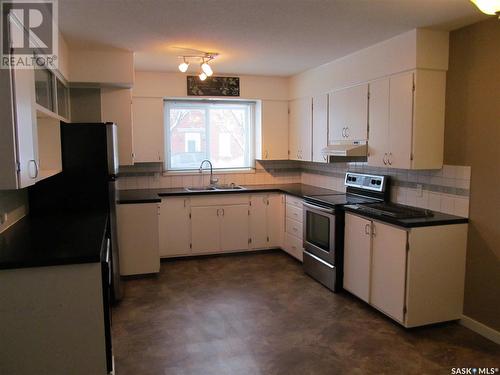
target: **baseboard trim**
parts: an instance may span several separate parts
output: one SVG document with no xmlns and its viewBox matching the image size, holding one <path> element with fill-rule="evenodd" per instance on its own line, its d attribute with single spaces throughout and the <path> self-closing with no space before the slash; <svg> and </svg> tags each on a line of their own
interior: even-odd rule
<svg viewBox="0 0 500 375">
<path fill-rule="evenodd" d="M 459 322 L 462 325 L 467 328 L 500 345 L 500 332 L 495 330 L 494 329 L 479 322 L 465 315 L 463 315 Z"/>
</svg>

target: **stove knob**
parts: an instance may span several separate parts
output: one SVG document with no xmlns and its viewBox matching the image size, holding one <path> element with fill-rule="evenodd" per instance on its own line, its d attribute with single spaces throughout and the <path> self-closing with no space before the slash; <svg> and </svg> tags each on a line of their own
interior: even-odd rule
<svg viewBox="0 0 500 375">
<path fill-rule="evenodd" d="M 376 180 L 374 179 L 372 179 L 371 182 L 372 185 L 376 184 Z"/>
<path fill-rule="evenodd" d="M 377 185 L 381 185 L 381 181 L 379 179 L 376 183 Z"/>
</svg>

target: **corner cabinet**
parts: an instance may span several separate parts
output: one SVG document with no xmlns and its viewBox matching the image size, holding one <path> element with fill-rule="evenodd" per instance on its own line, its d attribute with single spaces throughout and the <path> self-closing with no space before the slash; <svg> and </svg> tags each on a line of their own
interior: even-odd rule
<svg viewBox="0 0 500 375">
<path fill-rule="evenodd" d="M 344 267 L 344 289 L 355 295 L 406 327 L 412 327 L 458 319 L 462 316 L 465 269 L 465 256 L 467 236 L 467 224 L 459 224 L 413 228 L 409 229 L 397 227 L 346 212 L 345 223 Z"/>
<path fill-rule="evenodd" d="M 134 162 L 162 162 L 164 159 L 164 102 L 163 98 L 133 97 L 132 102 L 133 149 L 134 151 Z"/>
<path fill-rule="evenodd" d="M 411 72 L 396 75 L 370 83 L 370 90 L 368 156 L 368 165 L 382 167 L 405 169 L 440 169 L 443 164 L 445 92 L 446 73 L 439 71 L 418 70 Z"/>
<path fill-rule="evenodd" d="M 256 131 L 256 159 L 263 160 L 288 160 L 288 101 L 263 100 L 261 107 L 261 117 L 260 128 L 258 125 Z"/>
<path fill-rule="evenodd" d="M 306 97 L 289 101 L 289 160 L 312 161 L 312 97 Z"/>
<path fill-rule="evenodd" d="M 118 235 L 120 275 L 130 275 L 154 273 L 158 273 L 160 268 L 159 247 L 159 225 L 158 216 L 160 213 L 160 205 L 157 203 L 139 203 L 135 204 L 118 204 L 116 209 L 117 213 L 117 229 Z"/>
</svg>

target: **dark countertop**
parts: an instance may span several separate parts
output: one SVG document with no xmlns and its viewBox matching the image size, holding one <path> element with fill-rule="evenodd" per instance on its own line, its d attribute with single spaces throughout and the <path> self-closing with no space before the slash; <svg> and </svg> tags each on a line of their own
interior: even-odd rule
<svg viewBox="0 0 500 375">
<path fill-rule="evenodd" d="M 74 213 L 66 213 L 57 215 L 38 217 L 26 216 L 4 232 L 0 234 L 0 269 L 7 269 L 59 265 L 100 262 L 106 233 L 108 217 L 107 213 L 95 212 L 86 214 Z"/>
<path fill-rule="evenodd" d="M 117 191 L 117 204 L 150 203 L 160 202 L 162 196 L 184 196 L 188 195 L 192 196 L 203 195 L 226 194 L 244 194 L 260 192 L 280 192 L 302 198 L 307 195 L 326 195 L 338 193 L 338 191 L 297 183 L 292 184 L 279 184 L 257 185 L 241 185 L 246 188 L 244 190 L 222 191 L 213 191 L 191 192 L 187 191 L 183 188 L 149 189 L 121 190 Z"/>
<path fill-rule="evenodd" d="M 446 225 L 455 224 L 468 223 L 468 218 L 461 217 L 447 214 L 435 211 L 431 211 L 434 216 L 428 217 L 405 219 L 400 219 L 359 210 L 354 207 L 355 206 L 344 206 L 345 212 L 352 212 L 361 216 L 377 220 L 383 222 L 406 228 L 410 228 L 432 226 Z"/>
</svg>

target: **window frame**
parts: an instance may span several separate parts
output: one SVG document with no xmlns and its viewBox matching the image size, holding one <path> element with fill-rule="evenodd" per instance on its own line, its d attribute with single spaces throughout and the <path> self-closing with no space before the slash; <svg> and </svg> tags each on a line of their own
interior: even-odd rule
<svg viewBox="0 0 500 375">
<path fill-rule="evenodd" d="M 200 99 L 182 99 L 168 98 L 164 100 L 164 125 L 165 159 L 163 165 L 163 169 L 165 173 L 172 173 L 172 174 L 185 172 L 190 173 L 198 170 L 198 167 L 188 168 L 172 168 L 171 163 L 171 156 L 170 109 L 182 104 L 178 107 L 195 108 L 204 107 L 205 115 L 206 143 L 206 147 L 207 158 L 212 161 L 210 157 L 210 135 L 209 112 L 210 106 L 217 106 L 218 109 L 224 109 L 224 105 L 245 107 L 248 111 L 247 118 L 248 124 L 247 135 L 245 138 L 245 147 L 247 151 L 244 156 L 245 162 L 245 166 L 237 167 L 219 168 L 213 167 L 214 171 L 224 172 L 237 171 L 246 171 L 255 169 L 255 147 L 256 119 L 257 101 L 237 99 L 210 99 L 206 98 Z"/>
</svg>

